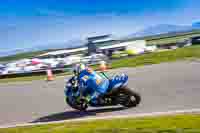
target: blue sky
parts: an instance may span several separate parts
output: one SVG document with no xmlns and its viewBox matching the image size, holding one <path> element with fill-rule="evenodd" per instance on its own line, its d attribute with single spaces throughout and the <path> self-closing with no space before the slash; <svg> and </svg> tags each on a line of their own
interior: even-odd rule
<svg viewBox="0 0 200 133">
<path fill-rule="evenodd" d="M 24 48 L 37 47 L 43 45 L 52 45 L 65 42 L 69 40 L 78 39 L 83 39 L 88 36 L 111 33 L 117 36 L 125 36 L 140 30 L 146 27 L 158 24 L 170 24 L 189 25 L 193 22 L 200 21 L 200 0 L 3 0 L 0 5 L 0 53 L 7 51 L 11 51 L 18 48 Z"/>
</svg>

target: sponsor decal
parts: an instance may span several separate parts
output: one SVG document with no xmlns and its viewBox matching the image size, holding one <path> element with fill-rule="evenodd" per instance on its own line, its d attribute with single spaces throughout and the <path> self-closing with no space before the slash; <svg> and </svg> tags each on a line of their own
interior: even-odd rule
<svg viewBox="0 0 200 133">
<path fill-rule="evenodd" d="M 98 86 L 101 82 L 101 79 L 96 79 L 96 83 Z"/>
<path fill-rule="evenodd" d="M 82 80 L 84 80 L 86 82 L 87 81 L 89 77 L 86 75 L 83 77 L 82 76 Z"/>
</svg>

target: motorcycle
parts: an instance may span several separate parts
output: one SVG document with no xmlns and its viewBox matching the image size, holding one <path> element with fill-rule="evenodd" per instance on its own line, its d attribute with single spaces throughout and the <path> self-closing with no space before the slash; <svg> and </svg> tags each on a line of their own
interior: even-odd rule
<svg viewBox="0 0 200 133">
<path fill-rule="evenodd" d="M 128 76 L 123 74 L 123 76 L 122 75 L 120 76 L 118 75 L 110 79 L 109 78 L 110 85 L 107 93 L 103 96 L 98 99 L 104 102 L 103 103 L 103 104 L 96 105 L 90 104 L 90 102 L 84 97 L 76 96 L 78 89 L 78 82 L 76 77 L 74 76 L 69 79 L 67 83 L 64 91 L 65 93 L 65 100 L 68 105 L 75 109 L 82 111 L 86 110 L 88 107 L 89 106 L 94 107 L 113 106 L 117 105 L 121 105 L 128 108 L 135 107 L 141 102 L 141 98 L 140 94 L 133 90 L 129 88 L 128 87 L 127 85 L 128 81 Z M 121 81 L 122 82 L 116 82 L 116 80 L 125 76 L 127 77 L 126 79 Z"/>
</svg>

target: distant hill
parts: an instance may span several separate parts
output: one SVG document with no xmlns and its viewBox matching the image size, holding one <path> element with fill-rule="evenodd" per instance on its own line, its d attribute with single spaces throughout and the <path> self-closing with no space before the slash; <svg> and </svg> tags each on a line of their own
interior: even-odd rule
<svg viewBox="0 0 200 133">
<path fill-rule="evenodd" d="M 193 29 L 194 28 L 196 28 L 200 29 L 200 22 L 196 22 L 192 24 Z"/>
<path fill-rule="evenodd" d="M 133 34 L 129 35 L 129 37 L 138 37 L 149 36 L 163 34 L 174 32 L 182 32 L 189 31 L 195 29 L 195 27 L 191 26 L 174 25 L 164 24 L 160 24 L 158 25 L 152 26 L 144 29 L 140 31 Z"/>
</svg>

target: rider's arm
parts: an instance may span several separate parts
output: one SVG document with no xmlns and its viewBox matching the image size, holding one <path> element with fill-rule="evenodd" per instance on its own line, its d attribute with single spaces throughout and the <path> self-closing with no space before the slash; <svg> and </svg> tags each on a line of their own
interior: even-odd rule
<svg viewBox="0 0 200 133">
<path fill-rule="evenodd" d="M 99 72 L 100 76 L 105 78 L 109 79 L 109 77 L 108 73 L 104 72 Z"/>
<path fill-rule="evenodd" d="M 84 78 L 80 78 L 78 81 L 79 81 L 78 84 L 79 91 L 80 93 L 80 97 L 84 96 L 83 95 L 83 93 L 86 87 L 86 82 L 82 79 Z"/>
</svg>

